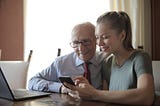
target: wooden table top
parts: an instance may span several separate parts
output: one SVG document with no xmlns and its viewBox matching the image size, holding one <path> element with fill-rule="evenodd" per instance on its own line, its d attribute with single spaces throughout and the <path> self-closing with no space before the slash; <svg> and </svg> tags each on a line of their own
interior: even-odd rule
<svg viewBox="0 0 160 106">
<path fill-rule="evenodd" d="M 25 100 L 21 101 L 13 101 L 2 99 L 0 99 L 0 106 L 125 106 L 123 105 L 117 104 L 113 104 L 102 102 L 94 101 L 90 101 L 75 99 L 65 94 L 63 94 L 53 93 L 52 95 L 45 97 L 38 98 L 34 99 Z M 160 97 L 156 98 L 154 103 L 153 106 L 160 106 Z"/>
</svg>

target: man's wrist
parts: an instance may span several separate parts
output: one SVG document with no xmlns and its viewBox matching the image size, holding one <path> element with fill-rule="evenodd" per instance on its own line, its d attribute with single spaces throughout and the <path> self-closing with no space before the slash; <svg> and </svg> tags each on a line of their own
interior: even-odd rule
<svg viewBox="0 0 160 106">
<path fill-rule="evenodd" d="M 62 84 L 61 87 L 59 89 L 59 93 L 62 93 Z"/>
</svg>

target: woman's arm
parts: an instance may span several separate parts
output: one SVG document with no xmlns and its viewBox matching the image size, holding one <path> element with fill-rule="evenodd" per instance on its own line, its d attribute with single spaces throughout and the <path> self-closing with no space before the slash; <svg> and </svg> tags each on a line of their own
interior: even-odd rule
<svg viewBox="0 0 160 106">
<path fill-rule="evenodd" d="M 103 80 L 103 90 L 108 90 L 109 88 L 108 89 L 108 84 L 106 80 Z"/>
<path fill-rule="evenodd" d="M 79 92 L 79 96 L 83 98 L 84 99 L 92 100 L 96 100 L 105 102 L 116 103 L 123 104 L 140 105 L 151 105 L 153 103 L 154 97 L 154 86 L 153 79 L 152 75 L 146 73 L 139 76 L 137 84 L 137 88 L 133 89 L 126 90 L 124 91 L 114 91 L 102 90 L 98 90 L 94 88 L 89 84 L 85 78 L 78 79 L 78 81 L 77 86 L 73 86 L 65 83 L 66 85 L 67 86 L 73 90 L 75 90 Z"/>
<path fill-rule="evenodd" d="M 153 103 L 154 97 L 154 88 L 153 77 L 149 74 L 141 74 L 143 75 L 139 76 L 137 84 L 137 88 L 133 89 L 131 89 L 123 91 L 108 91 L 102 90 L 104 91 L 96 90 L 95 89 L 95 93 L 91 93 L 93 94 L 92 97 L 95 101 L 96 100 L 107 102 L 116 103 L 124 104 L 141 105 L 151 105 Z"/>
</svg>

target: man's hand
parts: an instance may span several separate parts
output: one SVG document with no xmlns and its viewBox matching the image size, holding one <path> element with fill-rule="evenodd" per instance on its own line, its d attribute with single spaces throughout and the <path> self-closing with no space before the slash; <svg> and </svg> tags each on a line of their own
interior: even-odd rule
<svg viewBox="0 0 160 106">
<path fill-rule="evenodd" d="M 78 91 L 72 91 L 67 94 L 74 98 L 78 100 L 80 100 L 80 97 Z"/>
<path fill-rule="evenodd" d="M 69 94 L 67 93 L 71 92 L 71 90 L 67 88 L 63 85 L 61 87 L 61 93 Z"/>
</svg>

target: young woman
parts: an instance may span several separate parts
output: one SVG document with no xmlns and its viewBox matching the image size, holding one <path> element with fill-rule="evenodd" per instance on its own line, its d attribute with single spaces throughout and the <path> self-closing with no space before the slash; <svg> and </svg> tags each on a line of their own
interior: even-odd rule
<svg viewBox="0 0 160 106">
<path fill-rule="evenodd" d="M 112 11 L 104 14 L 100 16 L 97 20 L 96 31 L 95 33 L 97 38 L 97 43 L 103 52 L 111 54 L 106 60 L 103 65 L 103 73 L 106 90 L 98 90 L 92 87 L 85 78 L 81 77 L 77 77 L 75 80 L 76 82 L 76 86 L 75 86 L 70 85 L 66 83 L 64 84 L 73 90 L 79 91 L 78 92 L 81 98 L 85 99 L 96 100 L 106 102 L 123 104 L 140 105 L 150 105 L 153 103 L 154 99 L 154 84 L 152 72 L 152 65 L 151 60 L 149 55 L 143 51 L 137 50 L 133 48 L 132 43 L 132 37 L 131 24 L 130 19 L 127 13 L 121 11 L 119 12 Z"/>
</svg>

